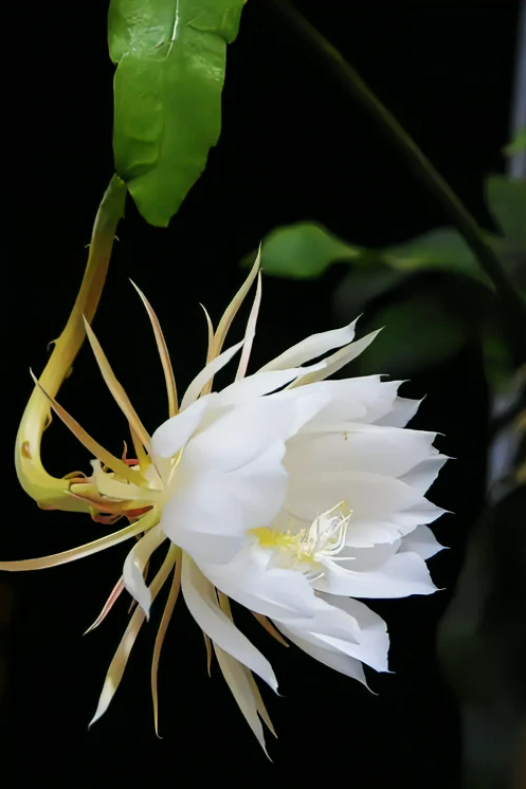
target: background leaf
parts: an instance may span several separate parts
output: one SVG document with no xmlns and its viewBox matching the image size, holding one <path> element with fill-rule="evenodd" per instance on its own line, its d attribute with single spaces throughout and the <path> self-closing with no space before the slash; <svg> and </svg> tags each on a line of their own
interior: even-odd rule
<svg viewBox="0 0 526 789">
<path fill-rule="evenodd" d="M 518 133 L 514 138 L 503 150 L 506 156 L 511 156 L 524 150 L 526 150 L 526 127 L 520 131 Z"/>
<path fill-rule="evenodd" d="M 502 230 L 505 236 L 522 251 L 526 251 L 526 180 L 515 179 L 511 180 L 501 175 L 488 176 L 486 183 L 486 192 L 488 206 L 495 220 Z"/>
<path fill-rule="evenodd" d="M 429 285 L 423 285 L 416 289 L 414 287 L 406 296 L 383 307 L 367 313 L 367 321 L 359 328 L 364 332 L 370 329 L 385 327 L 365 353 L 361 355 L 355 364 L 354 370 L 357 374 L 366 375 L 381 372 L 397 377 L 410 377 L 446 360 L 460 350 L 468 338 L 467 327 L 462 319 L 437 292 L 437 288 Z"/>
<path fill-rule="evenodd" d="M 319 224 L 305 222 L 275 229 L 264 240 L 262 250 L 262 266 L 267 274 L 300 279 L 318 277 L 330 266 L 337 262 L 349 262 L 366 266 L 376 262 L 402 273 L 430 270 L 447 271 L 468 276 L 491 286 L 485 275 L 481 272 L 470 249 L 458 232 L 449 228 L 435 229 L 403 244 L 377 249 L 367 249 L 347 242 L 337 237 Z M 493 241 L 493 237 L 488 234 L 488 238 Z"/>
<path fill-rule="evenodd" d="M 267 274 L 301 279 L 318 277 L 332 264 L 339 261 L 347 261 L 359 259 L 366 251 L 361 248 L 350 244 L 338 238 L 320 224 L 305 222 L 274 229 L 264 240 L 262 250 L 262 267 Z M 254 256 L 250 256 L 250 263 Z"/>
<path fill-rule="evenodd" d="M 153 225 L 166 226 L 205 166 L 209 150 L 218 140 L 221 124 L 221 94 L 225 73 L 226 45 L 236 38 L 244 0 L 111 0 L 108 20 L 110 55 L 117 68 L 114 80 L 114 154 L 117 173 L 125 181 L 143 217 Z"/>
</svg>

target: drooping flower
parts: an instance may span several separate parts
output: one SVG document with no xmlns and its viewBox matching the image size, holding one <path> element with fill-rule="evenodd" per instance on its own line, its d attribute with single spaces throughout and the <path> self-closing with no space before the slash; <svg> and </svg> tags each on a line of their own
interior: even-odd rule
<svg viewBox="0 0 526 789">
<path fill-rule="evenodd" d="M 397 396 L 398 382 L 385 382 L 380 376 L 326 380 L 368 347 L 376 333 L 355 341 L 355 324 L 308 337 L 251 375 L 246 375 L 262 295 L 258 261 L 214 331 L 208 314 L 209 340 L 207 363 L 185 392 L 180 405 L 165 341 L 152 307 L 139 291 L 152 322 L 166 378 L 170 418 L 149 436 L 87 322 L 86 331 L 105 381 L 129 421 L 136 459 L 116 458 L 90 437 L 52 397 L 54 410 L 94 456 L 90 477 L 72 476 L 69 495 L 91 504 L 96 520 L 127 518 L 130 525 L 89 544 L 41 559 L 0 563 L 0 570 L 26 570 L 47 567 L 78 559 L 138 536 L 126 558 L 121 576 L 93 627 L 99 625 L 125 588 L 138 603 L 110 666 L 94 718 L 98 719 L 106 710 L 120 682 L 132 646 L 158 592 L 171 576 L 171 587 L 154 648 L 152 678 L 155 724 L 157 730 L 157 671 L 163 639 L 180 590 L 193 617 L 203 632 L 210 662 L 213 648 L 225 679 L 257 739 L 265 747 L 261 719 L 273 730 L 252 673 L 278 689 L 270 663 L 234 625 L 229 598 L 247 607 L 271 634 L 283 642 L 283 635 L 321 662 L 364 683 L 363 663 L 379 671 L 387 671 L 388 637 L 384 620 L 355 598 L 388 598 L 435 592 L 425 561 L 441 548 L 427 525 L 444 512 L 424 497 L 446 459 L 433 446 L 435 434 L 405 428 L 419 404 Z M 257 276 L 257 291 L 243 342 L 223 351 L 229 326 Z M 217 371 L 232 363 L 236 354 L 240 356 L 234 382 L 218 392 L 212 390 Z M 149 584 L 146 577 L 150 559 L 157 550 L 167 551 L 162 566 Z"/>
</svg>

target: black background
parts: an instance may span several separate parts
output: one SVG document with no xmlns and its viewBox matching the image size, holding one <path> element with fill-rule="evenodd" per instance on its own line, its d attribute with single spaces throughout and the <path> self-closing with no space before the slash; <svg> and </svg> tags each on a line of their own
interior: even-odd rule
<svg viewBox="0 0 526 789">
<path fill-rule="evenodd" d="M 291 648 L 285 651 L 247 620 L 247 632 L 274 663 L 284 699 L 262 689 L 280 740 L 269 742 L 273 766 L 262 754 L 214 666 L 212 680 L 206 676 L 203 638 L 180 602 L 166 640 L 160 668 L 161 742 L 154 737 L 149 694 L 149 668 L 157 610 L 137 643 L 118 694 L 105 717 L 87 732 L 109 661 L 125 627 L 127 602 L 122 599 L 98 632 L 82 638 L 119 575 L 126 546 L 59 569 L 2 578 L 4 679 L 1 713 L 2 770 L 10 771 L 5 786 L 31 786 L 36 771 L 56 787 L 145 786 L 157 781 L 211 785 L 219 779 L 237 787 L 257 780 L 338 783 L 362 789 L 390 785 L 454 789 L 459 786 L 461 742 L 455 699 L 440 675 L 435 656 L 435 628 L 453 592 L 469 528 L 483 503 L 487 393 L 476 346 L 451 362 L 411 382 L 408 395 L 428 394 L 414 425 L 446 433 L 442 448 L 455 457 L 432 492 L 434 500 L 457 513 L 436 525 L 439 539 L 452 548 L 430 561 L 435 582 L 446 590 L 429 597 L 376 603 L 373 607 L 387 619 L 392 637 L 391 674 L 369 677 L 378 697 Z M 271 227 L 301 219 L 316 219 L 352 242 L 377 245 L 401 241 L 448 220 L 359 108 L 353 105 L 261 0 L 248 1 L 237 42 L 230 48 L 221 141 L 210 157 L 209 167 L 166 231 L 147 226 L 129 200 L 95 329 L 146 426 L 152 430 L 166 417 L 162 375 L 145 314 L 127 278 L 134 279 L 150 298 L 164 326 L 181 391 L 203 364 L 207 332 L 198 303 L 203 302 L 216 320 L 244 276 L 237 263 Z M 22 42 L 12 33 L 9 86 L 8 204 L 10 244 L 3 312 L 4 404 L 1 555 L 5 559 L 52 553 L 95 538 L 105 530 L 81 515 L 42 512 L 20 491 L 10 459 L 18 422 L 31 389 L 28 367 L 40 372 L 46 360 L 46 346 L 62 329 L 79 284 L 95 210 L 112 172 L 112 68 L 106 52 L 106 2 L 59 4 L 25 3 Z M 297 6 L 345 53 L 431 158 L 481 222 L 488 223 L 481 188 L 484 173 L 502 170 L 501 146 L 507 141 L 517 6 L 514 2 L 298 2 Z M 253 363 L 261 363 L 311 332 L 332 327 L 332 293 L 343 272 L 335 269 L 318 282 L 295 283 L 267 278 Z M 117 453 L 125 436 L 125 422 L 103 386 L 88 350 L 84 348 L 59 399 L 92 432 Z M 88 465 L 88 456 L 56 421 L 44 441 L 44 461 L 58 476 Z M 232 332 L 237 339 L 244 323 L 241 317 Z"/>
</svg>

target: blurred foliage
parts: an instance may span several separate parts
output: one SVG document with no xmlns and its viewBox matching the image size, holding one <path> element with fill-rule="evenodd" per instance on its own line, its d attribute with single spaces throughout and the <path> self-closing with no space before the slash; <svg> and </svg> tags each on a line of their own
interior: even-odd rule
<svg viewBox="0 0 526 789">
<path fill-rule="evenodd" d="M 108 22 L 110 55 L 117 68 L 114 80 L 114 152 L 117 174 L 124 180 L 142 215 L 153 225 L 166 226 L 205 167 L 209 150 L 218 141 L 221 125 L 221 95 L 225 74 L 226 47 L 237 35 L 244 0 L 111 0 Z"/>
<path fill-rule="evenodd" d="M 502 307 L 494 292 L 492 283 L 481 270 L 471 250 L 458 231 L 449 227 L 433 229 L 405 243 L 376 249 L 359 246 L 339 238 L 322 226 L 312 221 L 276 228 L 265 238 L 262 248 L 262 267 L 266 274 L 297 279 L 310 279 L 322 276 L 334 263 L 345 264 L 350 268 L 337 288 L 334 298 L 336 317 L 342 323 L 365 311 L 364 330 L 380 326 L 388 327 L 357 364 L 362 374 L 377 371 L 406 376 L 446 360 L 470 341 L 482 341 L 489 381 L 496 391 L 505 385 L 514 368 L 513 358 L 502 332 Z M 526 181 L 508 179 L 500 174 L 486 178 L 485 189 L 488 210 L 495 222 L 498 232 L 483 231 L 486 238 L 522 294 L 526 294 Z M 252 253 L 243 262 L 247 264 L 254 258 Z"/>
<path fill-rule="evenodd" d="M 511 156 L 524 150 L 526 150 L 526 127 L 520 131 L 518 133 L 512 141 L 505 147 L 503 151 L 507 156 Z"/>
</svg>

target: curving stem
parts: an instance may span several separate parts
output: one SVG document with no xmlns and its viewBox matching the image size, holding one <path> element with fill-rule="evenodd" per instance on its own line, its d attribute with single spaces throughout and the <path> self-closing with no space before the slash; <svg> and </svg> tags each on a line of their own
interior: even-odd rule
<svg viewBox="0 0 526 789">
<path fill-rule="evenodd" d="M 103 197 L 95 219 L 87 264 L 81 286 L 67 324 L 55 343 L 53 351 L 39 380 L 40 385 L 48 395 L 54 398 L 67 376 L 85 338 L 84 315 L 90 323 L 99 303 L 106 278 L 117 226 L 124 213 L 126 190 L 125 183 L 114 174 Z M 56 478 L 47 473 L 41 461 L 41 448 L 42 436 L 51 419 L 51 404 L 39 387 L 35 387 L 24 412 L 16 439 L 15 460 L 17 475 L 23 488 L 42 508 L 89 512 L 91 508 L 88 503 L 70 495 L 69 490 L 70 480 Z"/>
</svg>

